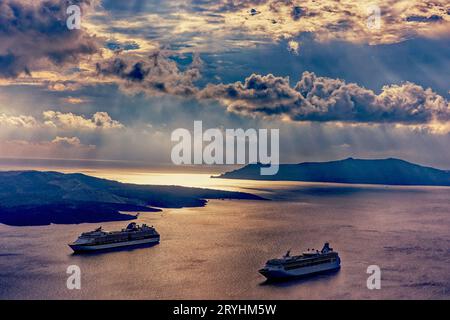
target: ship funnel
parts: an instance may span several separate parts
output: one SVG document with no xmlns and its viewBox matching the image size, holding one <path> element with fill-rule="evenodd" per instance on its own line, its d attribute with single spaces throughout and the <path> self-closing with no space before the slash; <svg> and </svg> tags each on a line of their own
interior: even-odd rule
<svg viewBox="0 0 450 320">
<path fill-rule="evenodd" d="M 327 241 L 324 245 L 323 249 L 321 251 L 322 253 L 326 253 L 334 250 L 332 248 L 331 249 L 328 242 Z"/>
</svg>

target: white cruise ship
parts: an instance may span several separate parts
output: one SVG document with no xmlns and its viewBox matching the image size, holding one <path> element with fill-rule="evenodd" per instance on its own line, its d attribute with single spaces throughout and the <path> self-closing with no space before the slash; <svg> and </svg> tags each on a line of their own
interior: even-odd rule
<svg viewBox="0 0 450 320">
<path fill-rule="evenodd" d="M 140 226 L 133 222 L 129 224 L 126 228 L 119 231 L 108 232 L 103 230 L 102 227 L 90 232 L 82 233 L 77 240 L 69 245 L 73 250 L 75 252 L 95 251 L 113 248 L 155 243 L 160 243 L 160 236 L 154 227 L 150 227 L 144 224 Z"/>
<path fill-rule="evenodd" d="M 295 256 L 291 256 L 289 250 L 286 255 L 279 259 L 270 259 L 263 268 L 258 271 L 269 280 L 306 276 L 310 275 L 339 269 L 341 260 L 337 252 L 334 252 L 332 248 L 330 248 L 329 243 L 325 243 L 324 248 L 320 251 L 312 249 L 305 252 L 301 255 Z"/>
</svg>

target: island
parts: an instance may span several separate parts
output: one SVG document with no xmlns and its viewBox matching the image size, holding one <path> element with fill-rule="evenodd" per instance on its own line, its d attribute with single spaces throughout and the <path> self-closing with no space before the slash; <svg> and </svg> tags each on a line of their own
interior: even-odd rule
<svg viewBox="0 0 450 320">
<path fill-rule="evenodd" d="M 296 164 L 281 164 L 277 175 L 260 175 L 260 168 L 264 166 L 263 164 L 250 164 L 242 168 L 213 177 L 213 178 L 236 179 L 280 181 L 293 181 L 316 182 L 338 183 L 361 184 L 404 185 L 433 186 L 450 186 L 450 171 L 437 169 L 430 167 L 422 166 L 399 159 L 392 158 L 384 159 L 360 159 L 346 158 L 348 159 L 325 162 L 307 162 Z"/>
</svg>

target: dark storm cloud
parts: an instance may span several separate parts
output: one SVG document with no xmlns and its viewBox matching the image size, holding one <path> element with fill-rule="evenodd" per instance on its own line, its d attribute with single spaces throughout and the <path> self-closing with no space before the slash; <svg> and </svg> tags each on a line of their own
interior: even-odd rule
<svg viewBox="0 0 450 320">
<path fill-rule="evenodd" d="M 372 91 L 351 83 L 338 79 L 319 77 L 311 72 L 304 72 L 299 82 L 293 88 L 289 82 L 289 78 L 277 77 L 271 74 L 264 76 L 253 74 L 244 81 L 231 84 L 209 85 L 198 94 L 202 98 L 218 99 L 226 105 L 229 111 L 249 115 L 274 116 L 287 117 L 293 121 L 309 121 L 326 122 L 333 121 L 371 123 L 390 123 L 421 124 L 433 121 L 450 121 L 450 109 L 449 102 L 441 96 L 429 89 L 407 82 L 401 85 L 385 86 L 378 95 Z"/>
<path fill-rule="evenodd" d="M 406 18 L 406 21 L 411 22 L 438 22 L 443 21 L 443 17 L 438 15 L 432 15 L 428 17 L 426 16 L 413 15 L 415 16 L 410 16 Z"/>
<path fill-rule="evenodd" d="M 229 12 L 237 11 L 248 8 L 254 5 L 259 5 L 264 4 L 268 2 L 267 0 L 221 0 L 223 1 L 219 1 L 218 11 L 231 11 Z"/>
<path fill-rule="evenodd" d="M 122 57 L 119 55 L 111 59 L 97 64 L 97 72 L 105 78 L 118 79 L 122 81 L 122 88 L 132 91 L 142 91 L 152 93 L 164 93 L 185 96 L 189 96 L 198 92 L 194 82 L 200 78 L 200 70 L 202 62 L 199 56 L 194 55 L 192 62 L 186 70 L 181 71 L 176 62 L 166 56 L 165 52 L 159 51 L 155 51 L 145 59 L 129 55 Z"/>
<path fill-rule="evenodd" d="M 14 54 L 9 52 L 3 55 L 0 55 L 0 76 L 6 77 L 8 78 L 17 76 L 19 72 L 24 72 L 24 73 L 29 75 L 30 73 L 28 66 L 18 59 Z"/>
<path fill-rule="evenodd" d="M 0 0 L 0 77 L 13 78 L 23 73 L 29 73 L 36 69 L 45 68 L 51 65 L 61 65 L 67 63 L 75 63 L 79 61 L 80 57 L 96 53 L 99 49 L 97 40 L 81 30 L 69 30 L 66 25 L 67 15 L 66 10 L 69 5 L 75 4 L 86 10 L 93 5 L 93 1 L 85 0 L 62 1 L 56 0 L 37 0 L 33 1 L 17 0 Z"/>
<path fill-rule="evenodd" d="M 305 14 L 305 10 L 299 6 L 294 6 L 292 9 L 291 14 L 291 18 L 292 16 L 293 20 L 298 20 Z"/>
<path fill-rule="evenodd" d="M 136 42 L 134 41 L 130 41 L 122 43 L 118 41 L 114 40 L 110 40 L 105 43 L 105 47 L 110 50 L 113 51 L 127 51 L 136 50 L 140 49 L 140 45 Z"/>
</svg>

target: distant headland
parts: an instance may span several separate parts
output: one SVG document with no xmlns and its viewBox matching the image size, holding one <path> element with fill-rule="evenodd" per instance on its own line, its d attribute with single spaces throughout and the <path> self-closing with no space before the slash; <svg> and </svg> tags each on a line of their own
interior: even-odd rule
<svg viewBox="0 0 450 320">
<path fill-rule="evenodd" d="M 450 171 L 442 170 L 419 165 L 402 160 L 393 158 L 385 159 L 358 159 L 348 158 L 348 159 L 326 162 L 308 162 L 296 164 L 281 164 L 278 173 L 272 176 L 268 175 L 260 175 L 260 169 L 264 164 L 250 164 L 242 168 L 213 177 L 215 178 L 259 180 L 285 181 L 325 182 L 332 183 L 367 184 L 400 185 L 446 186 L 450 186 Z"/>
</svg>

